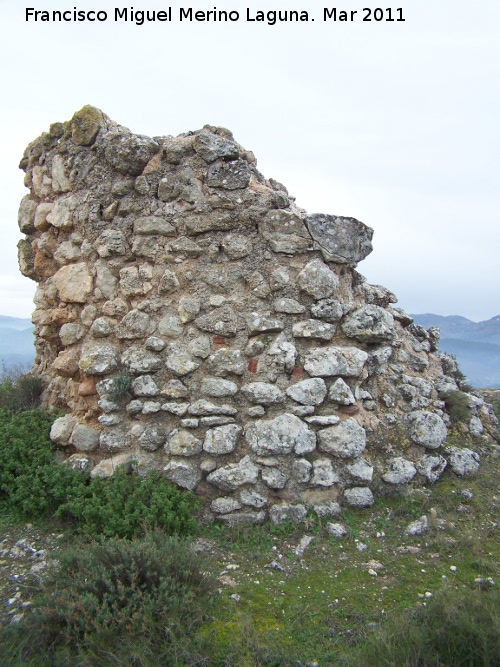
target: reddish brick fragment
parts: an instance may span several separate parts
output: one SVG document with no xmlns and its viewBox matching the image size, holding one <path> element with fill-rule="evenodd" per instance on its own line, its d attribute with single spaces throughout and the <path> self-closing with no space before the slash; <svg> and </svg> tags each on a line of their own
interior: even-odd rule
<svg viewBox="0 0 500 667">
<path fill-rule="evenodd" d="M 253 358 L 249 360 L 247 367 L 248 371 L 254 373 L 257 371 L 258 363 L 258 359 L 254 358 Z"/>
<path fill-rule="evenodd" d="M 226 343 L 226 339 L 223 337 L 219 336 L 215 336 L 214 338 L 213 336 L 213 343 L 217 345 L 221 345 Z"/>
</svg>

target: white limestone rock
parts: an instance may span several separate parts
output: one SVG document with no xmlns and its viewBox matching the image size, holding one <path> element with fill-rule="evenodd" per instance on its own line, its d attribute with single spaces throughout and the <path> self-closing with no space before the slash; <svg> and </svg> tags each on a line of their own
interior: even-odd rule
<svg viewBox="0 0 500 667">
<path fill-rule="evenodd" d="M 366 433 L 364 428 L 360 426 L 355 418 L 350 417 L 337 425 L 318 431 L 318 438 L 319 442 L 318 447 L 321 451 L 346 459 L 358 457 L 364 450 L 366 446 Z"/>
<path fill-rule="evenodd" d="M 115 370 L 118 366 L 118 354 L 116 349 L 109 345 L 85 348 L 78 365 L 82 372 L 87 375 L 105 375 Z"/>
<path fill-rule="evenodd" d="M 153 379 L 151 375 L 144 375 L 136 378 L 132 381 L 131 386 L 131 390 L 134 396 L 139 397 L 153 397 L 159 395 L 160 391 L 157 385 Z"/>
<path fill-rule="evenodd" d="M 293 478 L 299 483 L 303 484 L 309 482 L 311 476 L 312 470 L 312 465 L 307 459 L 303 458 L 297 458 L 293 461 L 291 470 Z"/>
<path fill-rule="evenodd" d="M 311 350 L 306 353 L 304 359 L 304 369 L 312 376 L 326 377 L 331 376 L 358 377 L 362 374 L 364 365 L 368 358 L 368 353 L 355 347 L 332 347 L 316 348 Z"/>
<path fill-rule="evenodd" d="M 237 463 L 233 463 L 223 467 L 219 468 L 208 475 L 207 480 L 210 483 L 227 492 L 233 491 L 246 484 L 255 484 L 257 481 L 259 469 L 253 462 L 248 454 Z"/>
<path fill-rule="evenodd" d="M 318 517 L 335 517 L 341 515 L 341 507 L 339 503 L 335 501 L 331 501 L 324 504 L 314 504 L 313 508 Z"/>
<path fill-rule="evenodd" d="M 449 464 L 452 471 L 459 476 L 466 476 L 474 473 L 478 471 L 480 460 L 480 456 L 475 452 L 468 448 L 449 447 L 446 451 L 449 456 Z"/>
<path fill-rule="evenodd" d="M 182 324 L 192 321 L 197 316 L 200 311 L 201 307 L 201 303 L 199 298 L 193 297 L 182 297 L 179 301 L 178 309 L 179 319 Z"/>
<path fill-rule="evenodd" d="M 397 485 L 402 484 L 406 484 L 412 480 L 416 474 L 417 470 L 412 462 L 407 460 L 402 457 L 397 457 L 390 460 L 388 470 L 382 475 L 382 479 L 387 483 Z"/>
<path fill-rule="evenodd" d="M 99 443 L 101 448 L 110 451 L 123 450 L 130 447 L 131 441 L 130 434 L 126 428 L 120 427 L 110 428 L 101 431 Z"/>
<path fill-rule="evenodd" d="M 287 373 L 292 373 L 294 368 L 297 355 L 297 350 L 294 344 L 286 339 L 285 334 L 280 334 L 269 347 L 267 354 L 274 358 L 274 363 L 281 368 Z"/>
<path fill-rule="evenodd" d="M 343 264 L 355 264 L 364 259 L 372 250 L 373 229 L 353 218 L 323 214 L 310 214 L 306 219 L 307 228 L 315 242 L 315 246 L 320 250 L 325 260 Z"/>
<path fill-rule="evenodd" d="M 262 382 L 252 382 L 241 386 L 241 392 L 250 402 L 265 405 L 276 405 L 284 402 L 285 396 L 281 390 L 273 384 Z"/>
<path fill-rule="evenodd" d="M 336 327 L 330 324 L 314 319 L 308 319 L 310 320 L 301 321 L 292 325 L 292 334 L 295 338 L 318 339 L 316 340 L 330 341 L 336 333 Z"/>
<path fill-rule="evenodd" d="M 160 352 L 166 347 L 166 342 L 158 337 L 154 336 L 151 336 L 146 339 L 145 344 L 145 348 L 150 351 L 156 352 Z"/>
<path fill-rule="evenodd" d="M 135 346 L 126 349 L 121 358 L 122 364 L 127 368 L 129 372 L 135 375 L 148 374 L 157 371 L 163 367 L 163 361 L 158 355 Z"/>
<path fill-rule="evenodd" d="M 408 426 L 408 435 L 412 441 L 429 449 L 437 449 L 442 445 L 447 436 L 447 429 L 443 420 L 439 415 L 426 411 L 420 410 L 409 413 L 406 418 Z"/>
<path fill-rule="evenodd" d="M 298 455 L 312 452 L 316 447 L 316 434 L 307 428 L 303 421 L 291 414 L 285 413 L 271 420 L 259 420 L 249 425 L 246 430 L 246 440 L 253 452 L 262 456 L 280 454 L 289 454 L 293 451 Z"/>
<path fill-rule="evenodd" d="M 250 488 L 246 488 L 241 490 L 240 495 L 240 499 L 243 504 L 259 509 L 263 508 L 267 503 L 267 497 Z"/>
<path fill-rule="evenodd" d="M 202 441 L 194 436 L 192 432 L 182 429 L 174 429 L 168 436 L 164 448 L 166 453 L 175 456 L 192 456 L 201 452 L 203 447 Z"/>
<path fill-rule="evenodd" d="M 198 485 L 202 478 L 202 474 L 197 465 L 197 464 L 182 460 L 171 460 L 164 468 L 165 476 L 173 483 L 182 488 L 189 490 L 194 490 Z"/>
<path fill-rule="evenodd" d="M 246 362 L 240 350 L 234 350 L 227 348 L 221 348 L 208 357 L 208 368 L 212 375 L 220 377 L 224 377 L 229 374 L 242 375 L 246 369 Z"/>
<path fill-rule="evenodd" d="M 55 420 L 51 427 L 49 436 L 52 442 L 64 446 L 68 445 L 73 430 L 78 423 L 78 420 L 72 415 L 68 414 Z"/>
<path fill-rule="evenodd" d="M 123 453 L 114 456 L 108 459 L 104 459 L 97 464 L 91 471 L 91 478 L 109 478 L 120 468 L 130 469 L 131 465 L 132 457 L 131 453 Z"/>
<path fill-rule="evenodd" d="M 235 310 L 230 305 L 224 305 L 204 315 L 200 316 L 195 319 L 195 323 L 199 329 L 221 336 L 234 336 L 239 328 L 239 319 Z"/>
<path fill-rule="evenodd" d="M 414 536 L 423 534 L 429 530 L 428 518 L 425 514 L 419 519 L 410 523 L 405 530 L 405 534 L 409 536 Z"/>
<path fill-rule="evenodd" d="M 189 392 L 188 388 L 178 379 L 173 379 L 168 381 L 161 391 L 161 395 L 166 397 L 170 399 L 175 399 L 184 398 L 188 396 Z"/>
<path fill-rule="evenodd" d="M 351 507 L 359 509 L 373 505 L 375 500 L 372 492 L 369 487 L 353 487 L 344 490 L 344 498 L 347 504 Z"/>
<path fill-rule="evenodd" d="M 267 312 L 251 312 L 246 317 L 246 323 L 249 336 L 254 336 L 263 333 L 281 332 L 284 328 L 284 324 L 282 320 L 273 317 L 271 313 L 266 311 Z"/>
<path fill-rule="evenodd" d="M 91 335 L 95 338 L 104 338 L 109 336 L 115 331 L 116 325 L 116 321 L 112 320 L 107 317 L 98 317 L 93 323 L 89 331 Z"/>
<path fill-rule="evenodd" d="M 158 425 L 150 424 L 144 430 L 139 437 L 139 443 L 142 448 L 148 451 L 155 451 L 165 444 L 166 434 L 164 429 Z"/>
<path fill-rule="evenodd" d="M 347 470 L 351 476 L 358 481 L 368 483 L 372 481 L 374 470 L 373 466 L 368 463 L 364 458 L 360 458 L 360 459 L 346 466 Z"/>
<path fill-rule="evenodd" d="M 238 385 L 231 381 L 213 377 L 205 377 L 201 380 L 200 387 L 200 393 L 213 397 L 226 397 L 235 395 L 238 391 Z"/>
<path fill-rule="evenodd" d="M 341 538 L 347 535 L 347 531 L 344 525 L 339 523 L 328 522 L 326 526 L 327 533 L 332 536 L 337 538 Z"/>
<path fill-rule="evenodd" d="M 183 347 L 176 345 L 171 345 L 168 352 L 165 362 L 165 366 L 174 374 L 181 377 L 189 374 L 196 370 L 200 364 L 194 361 L 188 351 Z"/>
<path fill-rule="evenodd" d="M 218 455 L 230 453 L 235 449 L 238 438 L 242 431 L 242 427 L 235 424 L 229 424 L 207 430 L 203 445 L 203 449 L 205 452 Z"/>
<path fill-rule="evenodd" d="M 270 520 L 275 525 L 280 525 L 287 521 L 287 520 L 295 524 L 301 523 L 305 518 L 307 514 L 307 509 L 302 504 L 296 504 L 283 503 L 279 504 L 276 504 L 271 507 L 269 511 Z"/>
<path fill-rule="evenodd" d="M 355 398 L 349 386 L 345 382 L 342 378 L 338 378 L 331 386 L 329 392 L 329 399 L 333 402 L 342 405 L 351 405 L 355 403 Z"/>
<path fill-rule="evenodd" d="M 87 331 L 86 327 L 76 323 L 66 323 L 61 326 L 59 333 L 60 339 L 64 346 L 69 346 L 74 344 L 83 338 Z"/>
<path fill-rule="evenodd" d="M 320 378 L 311 378 L 299 382 L 289 387 L 286 391 L 287 396 L 299 403 L 306 405 L 316 406 L 321 404 L 325 399 L 327 392 L 327 388 L 325 382 Z"/>
<path fill-rule="evenodd" d="M 232 498 L 221 497 L 212 501 L 210 508 L 214 513 L 219 514 L 227 514 L 241 509 L 241 505 L 236 499 Z"/>
<path fill-rule="evenodd" d="M 160 406 L 163 411 L 182 417 L 185 416 L 188 411 L 190 403 L 181 403 L 174 401 L 169 401 L 161 404 Z"/>
<path fill-rule="evenodd" d="M 296 300 L 292 298 L 282 297 L 284 298 L 275 299 L 273 303 L 273 307 L 276 312 L 288 314 L 300 314 L 305 312 L 306 308 Z"/>
<path fill-rule="evenodd" d="M 211 345 L 209 336 L 201 335 L 203 336 L 198 336 L 191 341 L 189 347 L 191 354 L 195 357 L 206 359 L 210 355 L 211 351 Z"/>
<path fill-rule="evenodd" d="M 315 302 L 311 307 L 311 314 L 314 318 L 321 319 L 332 324 L 336 324 L 340 321 L 344 314 L 344 305 L 341 301 L 331 298 L 327 298 Z"/>
<path fill-rule="evenodd" d="M 84 262 L 61 267 L 55 274 L 52 279 L 53 283 L 58 291 L 60 300 L 67 303 L 86 303 L 89 299 L 92 293 L 93 287 L 93 279 L 89 272 L 87 265 Z"/>
<path fill-rule="evenodd" d="M 395 332 L 394 327 L 394 319 L 391 313 L 379 306 L 373 305 L 365 305 L 349 313 L 346 317 L 342 325 L 342 330 L 347 337 L 354 338 L 363 343 L 390 342 L 394 339 Z"/>
<path fill-rule="evenodd" d="M 269 488 L 278 490 L 284 488 L 288 479 L 286 475 L 277 468 L 273 467 L 266 467 L 261 471 L 261 476 L 263 481 Z"/>
<path fill-rule="evenodd" d="M 309 416 L 304 418 L 307 423 L 312 425 L 324 427 L 331 426 L 339 423 L 340 419 L 337 415 L 315 415 Z"/>
<path fill-rule="evenodd" d="M 427 482 L 434 483 L 440 478 L 447 465 L 446 459 L 440 455 L 425 455 L 416 463 L 416 467 L 419 473 L 424 477 Z"/>
<path fill-rule="evenodd" d="M 203 399 L 201 399 L 192 403 L 189 408 L 189 413 L 196 416 L 211 415 L 227 415 L 231 416 L 237 414 L 237 409 L 230 405 L 218 405 Z"/>
<path fill-rule="evenodd" d="M 161 336 L 165 338 L 178 338 L 183 335 L 184 327 L 182 323 L 180 318 L 176 315 L 172 314 L 166 314 L 158 323 L 158 331 Z"/>
<path fill-rule="evenodd" d="M 100 431 L 90 426 L 83 424 L 77 424 L 74 428 L 71 434 L 70 442 L 77 450 L 86 452 L 95 450 L 99 444 Z"/>
<path fill-rule="evenodd" d="M 474 415 L 469 422 L 469 431 L 473 436 L 478 437 L 482 435 L 484 431 L 484 427 L 482 422 L 480 418 Z"/>
<path fill-rule="evenodd" d="M 323 299 L 329 297 L 339 289 L 339 280 L 336 274 L 332 271 L 319 259 L 314 259 L 309 262 L 299 273 L 297 277 L 297 282 L 301 290 L 316 299 Z"/>
<path fill-rule="evenodd" d="M 329 487 L 339 482 L 339 477 L 334 469 L 330 459 L 318 459 L 313 462 L 313 473 L 310 482 L 310 486 L 318 486 Z"/>
</svg>

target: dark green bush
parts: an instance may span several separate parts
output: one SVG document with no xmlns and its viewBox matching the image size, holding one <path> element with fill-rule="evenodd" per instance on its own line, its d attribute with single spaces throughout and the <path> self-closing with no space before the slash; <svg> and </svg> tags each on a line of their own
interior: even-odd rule
<svg viewBox="0 0 500 667">
<path fill-rule="evenodd" d="M 347 664 L 358 667 L 378 667 L 382 665 L 399 667 L 495 667 L 500 664 L 500 592 L 494 588 L 487 590 L 472 589 L 448 590 L 440 592 L 428 605 L 388 621 L 372 634 L 348 660 Z"/>
<path fill-rule="evenodd" d="M 73 519 L 77 525 L 78 529 L 92 536 L 119 537 L 131 539 L 142 535 L 145 528 L 159 528 L 170 534 L 185 535 L 194 532 L 197 526 L 194 514 L 202 502 L 193 493 L 181 491 L 157 473 L 151 472 L 145 480 L 120 468 L 109 479 L 93 478 L 86 488 L 70 495 L 68 501 L 60 506 L 56 513 L 59 516 Z"/>
<path fill-rule="evenodd" d="M 150 650 L 155 652 L 159 664 L 182 664 L 170 659 L 178 650 L 178 641 L 182 641 L 196 629 L 207 615 L 215 585 L 215 578 L 207 573 L 208 567 L 187 545 L 174 538 L 155 533 L 137 541 L 115 540 L 68 552 L 60 557 L 60 566 L 43 587 L 34 611 L 26 616 L 16 630 L 0 634 L 0 649 L 9 637 L 12 658 L 22 652 L 25 658 L 41 657 L 43 664 L 64 664 L 52 662 L 52 656 L 66 656 L 67 664 L 153 664 L 144 658 Z M 129 658 L 125 661 L 120 658 L 123 654 Z M 81 657 L 74 662 L 70 656 Z"/>
<path fill-rule="evenodd" d="M 132 382 L 131 376 L 124 374 L 122 375 L 118 375 L 111 379 L 110 383 L 110 387 L 107 393 L 110 399 L 119 403 L 124 401 L 128 398 L 129 400 L 130 398 L 129 390 Z"/>
<path fill-rule="evenodd" d="M 464 422 L 469 421 L 472 415 L 471 409 L 469 405 L 469 400 L 466 394 L 461 391 L 452 391 L 446 395 L 445 399 L 446 409 L 450 417 L 453 422 Z"/>
<path fill-rule="evenodd" d="M 29 373 L 23 374 L 15 372 L 17 371 L 7 372 L 4 369 L 0 381 L 0 408 L 5 408 L 14 411 L 31 410 L 38 407 L 43 387 L 42 382 L 40 378 Z"/>
<path fill-rule="evenodd" d="M 39 517 L 52 515 L 60 504 L 68 500 L 68 495 L 82 493 L 88 481 L 88 475 L 77 473 L 68 467 L 57 464 L 54 457 L 55 448 L 48 436 L 53 419 L 41 410 L 14 412 L 0 409 L 0 500 L 12 510 L 30 519 Z"/>
<path fill-rule="evenodd" d="M 110 479 L 90 478 L 88 473 L 76 471 L 57 462 L 55 455 L 55 447 L 48 437 L 52 418 L 42 411 L 14 412 L 0 409 L 0 501 L 12 511 L 30 519 L 56 516 L 73 522 L 76 529 L 94 537 L 98 536 L 131 538 L 143 534 L 145 529 L 160 528 L 171 534 L 190 534 L 197 526 L 194 515 L 201 502 L 193 493 L 181 491 L 158 473 L 152 473 L 145 479 L 118 469 Z"/>
</svg>

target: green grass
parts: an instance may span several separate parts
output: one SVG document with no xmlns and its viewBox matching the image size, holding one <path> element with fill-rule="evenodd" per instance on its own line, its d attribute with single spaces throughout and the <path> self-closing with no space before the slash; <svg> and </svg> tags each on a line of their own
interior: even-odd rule
<svg viewBox="0 0 500 667">
<path fill-rule="evenodd" d="M 374 507 L 361 512 L 345 511 L 340 519 L 347 527 L 348 536 L 340 540 L 326 535 L 320 525 L 313 525 L 307 533 L 316 536 L 301 561 L 293 553 L 305 531 L 299 527 L 284 535 L 261 537 L 263 526 L 232 533 L 226 528 L 208 532 L 229 557 L 229 561 L 238 565 L 236 587 L 222 590 L 226 602 L 210 622 L 205 623 L 201 631 L 203 638 L 211 642 L 211 665 L 304 665 L 317 663 L 321 665 L 464 665 L 490 667 L 496 665 L 495 641 L 498 636 L 496 621 L 499 611 L 498 594 L 481 597 L 477 577 L 499 579 L 500 552 L 496 522 L 498 515 L 498 460 L 491 459 L 481 474 L 465 481 L 450 477 L 426 490 L 379 499 Z M 484 635 L 476 638 L 485 647 L 482 654 L 463 658 L 457 653 L 456 662 L 436 644 L 431 663 L 420 655 L 417 662 L 401 662 L 398 656 L 372 659 L 374 633 L 395 633 L 393 623 L 420 624 L 414 633 L 408 633 L 409 644 L 432 627 L 443 625 L 437 618 L 455 605 L 463 610 L 457 633 L 476 625 L 484 599 Z M 430 531 L 420 536 L 408 537 L 404 533 L 406 525 L 425 512 L 430 518 Z M 264 566 L 277 559 L 286 572 L 269 569 Z M 372 577 L 368 572 L 374 560 L 384 566 Z M 461 490 L 466 487 L 474 494 L 473 499 L 462 499 Z M 437 600 L 436 614 L 427 621 L 425 615 Z M 471 618 L 467 618 L 466 599 L 471 599 Z M 240 595 L 240 602 L 229 600 L 232 593 Z M 417 649 L 408 646 L 404 649 L 411 654 Z"/>
</svg>

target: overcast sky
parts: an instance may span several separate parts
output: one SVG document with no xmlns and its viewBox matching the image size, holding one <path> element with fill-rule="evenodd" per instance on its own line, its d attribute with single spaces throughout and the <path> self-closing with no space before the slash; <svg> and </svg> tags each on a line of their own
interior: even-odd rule
<svg viewBox="0 0 500 667">
<path fill-rule="evenodd" d="M 500 314 L 500 132 L 499 127 L 500 77 L 499 0 L 400 0 L 380 6 L 402 7 L 405 22 L 362 22 L 363 6 L 377 8 L 378 2 L 343 2 L 337 9 L 359 10 L 353 23 L 323 21 L 324 0 L 305 2 L 214 2 L 194 0 L 171 5 L 176 21 L 146 24 L 114 23 L 114 7 L 126 7 L 115 0 L 70 1 L 0 0 L 1 123 L 0 178 L 0 314 L 30 317 L 35 284 L 19 274 L 17 263 L 17 208 L 25 191 L 22 172 L 16 168 L 26 145 L 56 121 L 68 120 L 83 104 L 92 104 L 136 133 L 155 135 L 177 134 L 211 124 L 230 127 L 237 141 L 257 155 L 259 171 L 284 183 L 299 205 L 309 210 L 356 217 L 375 229 L 373 254 L 358 266 L 370 282 L 383 285 L 395 292 L 407 312 L 463 315 L 477 321 Z M 58 9 L 103 10 L 110 16 L 105 23 L 37 23 L 25 21 L 25 6 L 48 10 Z M 178 22 L 179 7 L 239 10 L 239 22 Z M 315 21 L 271 24 L 245 21 L 247 5 L 253 18 L 258 10 L 305 9 Z M 132 3 L 135 9 L 164 10 L 169 4 L 148 0 Z"/>
</svg>

